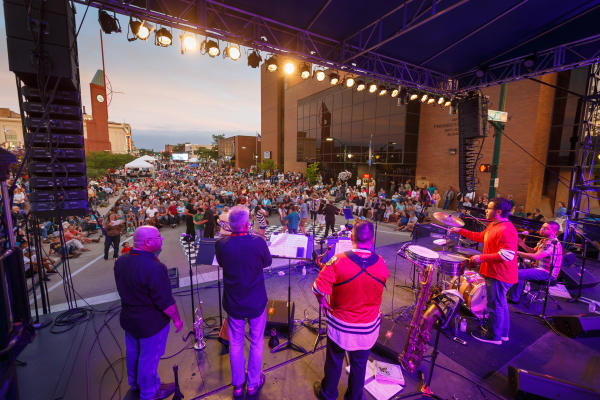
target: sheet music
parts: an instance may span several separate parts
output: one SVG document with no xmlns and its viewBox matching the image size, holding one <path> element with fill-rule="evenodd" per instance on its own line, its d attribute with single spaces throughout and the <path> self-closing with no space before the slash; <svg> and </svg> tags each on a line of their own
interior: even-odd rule
<svg viewBox="0 0 600 400">
<path fill-rule="evenodd" d="M 269 249 L 272 255 L 288 257 L 297 257 L 297 248 L 299 247 L 303 248 L 302 258 L 306 256 L 306 251 L 308 244 L 308 237 L 304 235 L 283 233 L 281 234 L 271 236 L 271 242 Z"/>
<path fill-rule="evenodd" d="M 335 251 L 334 254 L 338 254 L 344 252 L 353 250 L 352 249 L 352 241 L 348 239 L 339 239 L 335 247 Z"/>
</svg>

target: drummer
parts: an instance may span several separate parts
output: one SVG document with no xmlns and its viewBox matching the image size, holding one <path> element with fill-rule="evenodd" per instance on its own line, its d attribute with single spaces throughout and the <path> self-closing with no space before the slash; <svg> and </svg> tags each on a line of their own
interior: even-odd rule
<svg viewBox="0 0 600 400">
<path fill-rule="evenodd" d="M 509 340 L 509 313 L 506 295 L 511 286 L 518 282 L 518 265 L 516 256 L 518 239 L 517 231 L 508 218 L 512 205 L 506 198 L 496 198 L 488 203 L 486 211 L 486 218 L 490 223 L 483 232 L 474 232 L 464 229 L 453 227 L 449 230 L 476 242 L 484 243 L 483 254 L 471 256 L 470 260 L 475 263 L 481 263 L 479 272 L 486 280 L 487 309 L 489 314 L 487 327 L 482 327 L 480 332 L 472 332 L 472 336 L 477 340 L 482 342 L 499 345 Z"/>
<path fill-rule="evenodd" d="M 560 225 L 553 221 L 544 223 L 539 232 L 544 238 L 540 240 L 535 248 L 531 248 L 524 243 L 523 239 L 519 238 L 519 246 L 526 250 L 517 252 L 518 257 L 535 261 L 535 268 L 520 269 L 518 272 L 518 283 L 511 288 L 510 293 L 510 301 L 514 303 L 519 303 L 526 280 L 547 280 L 551 272 L 553 280 L 557 278 L 559 274 L 562 260 L 562 248 L 556 237 L 560 229 Z"/>
</svg>

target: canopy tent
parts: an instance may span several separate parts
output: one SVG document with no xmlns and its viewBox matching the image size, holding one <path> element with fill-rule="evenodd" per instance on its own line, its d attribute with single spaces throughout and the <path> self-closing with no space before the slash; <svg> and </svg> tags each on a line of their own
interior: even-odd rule
<svg viewBox="0 0 600 400">
<path fill-rule="evenodd" d="M 144 155 L 138 158 L 139 159 L 152 163 L 157 161 L 157 159 L 149 155 Z"/>
<path fill-rule="evenodd" d="M 146 169 L 153 170 L 155 167 L 150 163 L 146 161 L 141 158 L 137 158 L 139 159 L 134 160 L 127 164 L 125 164 L 125 168 L 128 169 Z"/>
<path fill-rule="evenodd" d="M 441 93 L 453 94 L 510 81 L 590 64 L 600 61 L 600 34 L 597 28 L 600 17 L 599 1 L 581 0 L 413 0 L 395 1 L 383 0 L 359 1 L 337 0 L 271 1 L 235 0 L 225 2 L 217 0 L 124 1 L 120 0 L 74 0 L 79 3 L 132 16 L 158 24 L 210 36 L 223 42 L 232 42 L 262 51 L 264 60 L 271 54 L 290 56 L 326 68 L 361 75 L 373 80 Z"/>
</svg>

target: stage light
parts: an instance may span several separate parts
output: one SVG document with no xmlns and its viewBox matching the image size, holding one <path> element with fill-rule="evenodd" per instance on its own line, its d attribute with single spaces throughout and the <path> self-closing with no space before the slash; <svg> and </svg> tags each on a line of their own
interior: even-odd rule
<svg viewBox="0 0 600 400">
<path fill-rule="evenodd" d="M 220 50 L 218 45 L 216 41 L 212 40 L 204 40 L 203 45 L 204 49 L 209 56 L 213 58 L 219 55 L 220 54 Z"/>
<path fill-rule="evenodd" d="M 339 83 L 339 75 L 335 73 L 331 73 L 329 76 L 329 81 L 331 85 L 335 85 Z"/>
<path fill-rule="evenodd" d="M 440 97 L 437 102 L 439 105 L 442 105 L 445 101 L 444 97 Z"/>
<path fill-rule="evenodd" d="M 345 79 L 345 85 L 348 89 L 349 88 L 353 87 L 355 83 L 355 79 L 351 77 Z"/>
<path fill-rule="evenodd" d="M 153 30 L 155 30 L 155 26 L 147 21 L 137 21 L 130 18 L 130 27 L 132 32 L 138 39 L 143 40 L 147 40 Z"/>
<path fill-rule="evenodd" d="M 427 94 L 423 94 L 420 101 L 423 103 L 425 103 L 427 101 L 428 97 L 428 95 Z"/>
<path fill-rule="evenodd" d="M 98 20 L 102 30 L 107 34 L 110 34 L 114 32 L 117 33 L 121 32 L 120 23 L 113 12 L 113 16 L 109 15 L 105 10 L 98 10 Z"/>
<path fill-rule="evenodd" d="M 289 75 L 293 73 L 295 70 L 295 65 L 291 62 L 286 62 L 284 65 L 284 72 Z"/>
<path fill-rule="evenodd" d="M 334 140 L 334 138 L 332 137 L 327 137 L 325 140 L 329 142 L 333 142 Z"/>
<path fill-rule="evenodd" d="M 375 93 L 373 92 L 377 91 L 377 85 L 374 83 L 370 83 L 368 86 L 368 91 L 371 93 Z"/>
<path fill-rule="evenodd" d="M 325 79 L 326 75 L 324 71 L 322 70 L 317 70 L 315 74 L 317 81 L 323 81 Z"/>
<path fill-rule="evenodd" d="M 451 105 L 451 101 L 450 100 L 446 100 L 444 104 L 444 107 L 449 107 Z"/>
<path fill-rule="evenodd" d="M 180 36 L 181 44 L 181 49 L 182 55 L 185 51 L 186 52 L 196 51 L 198 48 L 198 41 L 195 35 L 190 33 L 186 33 Z"/>
<path fill-rule="evenodd" d="M 269 72 L 273 72 L 277 70 L 278 68 L 278 62 L 276 57 L 274 56 L 272 56 L 266 60 L 267 68 L 267 69 Z"/>
<path fill-rule="evenodd" d="M 523 65 L 527 70 L 531 70 L 535 65 L 536 61 L 537 58 L 535 54 L 534 54 L 527 57 L 523 60 Z"/>
<path fill-rule="evenodd" d="M 398 96 L 400 91 L 396 88 L 394 89 L 393 89 L 391 93 L 391 97 L 395 98 L 396 97 Z"/>
<path fill-rule="evenodd" d="M 356 90 L 360 92 L 361 91 L 363 91 L 366 87 L 366 86 L 364 82 L 365 81 L 359 80 L 356 83 Z"/>
<path fill-rule="evenodd" d="M 351 154 L 347 154 L 347 156 L 349 159 L 353 157 L 353 155 Z"/>
<path fill-rule="evenodd" d="M 412 101 L 416 100 L 418 98 L 418 94 L 414 93 L 412 95 L 411 93 L 409 100 Z"/>
<path fill-rule="evenodd" d="M 155 32 L 155 44 L 161 47 L 167 47 L 171 45 L 172 45 L 172 34 L 164 27 Z"/>
<path fill-rule="evenodd" d="M 380 86 L 379 91 L 379 96 L 383 96 L 383 95 L 387 94 L 388 90 L 385 86 Z"/>
<path fill-rule="evenodd" d="M 262 59 L 259 53 L 255 50 L 253 52 L 249 54 L 247 63 L 249 64 L 247 65 L 253 68 L 257 68 L 262 60 Z"/>
<path fill-rule="evenodd" d="M 225 50 L 225 55 L 235 61 L 239 59 L 241 56 L 241 52 L 239 46 L 238 46 L 234 44 L 230 44 L 232 45 L 227 46 Z"/>
<path fill-rule="evenodd" d="M 432 104 L 436 101 L 435 100 L 432 96 L 432 98 L 430 98 L 427 100 L 427 104 Z"/>
<path fill-rule="evenodd" d="M 300 71 L 300 75 L 302 79 L 308 79 L 311 75 L 311 71 L 310 67 L 307 63 L 303 63 L 301 66 Z"/>
</svg>

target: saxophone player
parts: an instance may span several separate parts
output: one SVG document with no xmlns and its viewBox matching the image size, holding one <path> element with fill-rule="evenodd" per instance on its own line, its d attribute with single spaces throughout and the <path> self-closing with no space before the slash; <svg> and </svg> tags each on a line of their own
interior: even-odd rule
<svg viewBox="0 0 600 400">
<path fill-rule="evenodd" d="M 518 282 L 518 264 L 516 255 L 518 240 L 518 234 L 514 226 L 508 219 L 512 205 L 509 200 L 502 198 L 496 198 L 488 203 L 486 211 L 486 218 L 490 223 L 483 232 L 473 232 L 465 229 L 451 228 L 451 231 L 474 241 L 484 243 L 483 254 L 472 256 L 470 261 L 481 264 L 479 272 L 485 279 L 487 300 L 487 308 L 489 315 L 487 327 L 483 327 L 480 332 L 472 332 L 472 336 L 479 341 L 499 345 L 509 340 L 509 313 L 507 301 L 507 293 L 511 286 Z"/>
<path fill-rule="evenodd" d="M 351 237 L 353 244 L 352 250 L 335 256 L 323 267 L 313 285 L 313 290 L 322 308 L 326 310 L 328 329 L 327 349 L 323 380 L 314 384 L 313 389 L 318 399 L 337 399 L 338 393 L 337 389 L 342 369 L 345 351 L 349 352 L 350 364 L 350 372 L 345 399 L 351 400 L 362 399 L 366 365 L 370 350 L 377 340 L 381 319 L 380 310 L 382 295 L 389 273 L 383 258 L 371 251 L 374 239 L 373 223 L 366 221 L 359 221 L 354 227 Z M 328 303 L 326 296 L 331 297 Z"/>
</svg>

